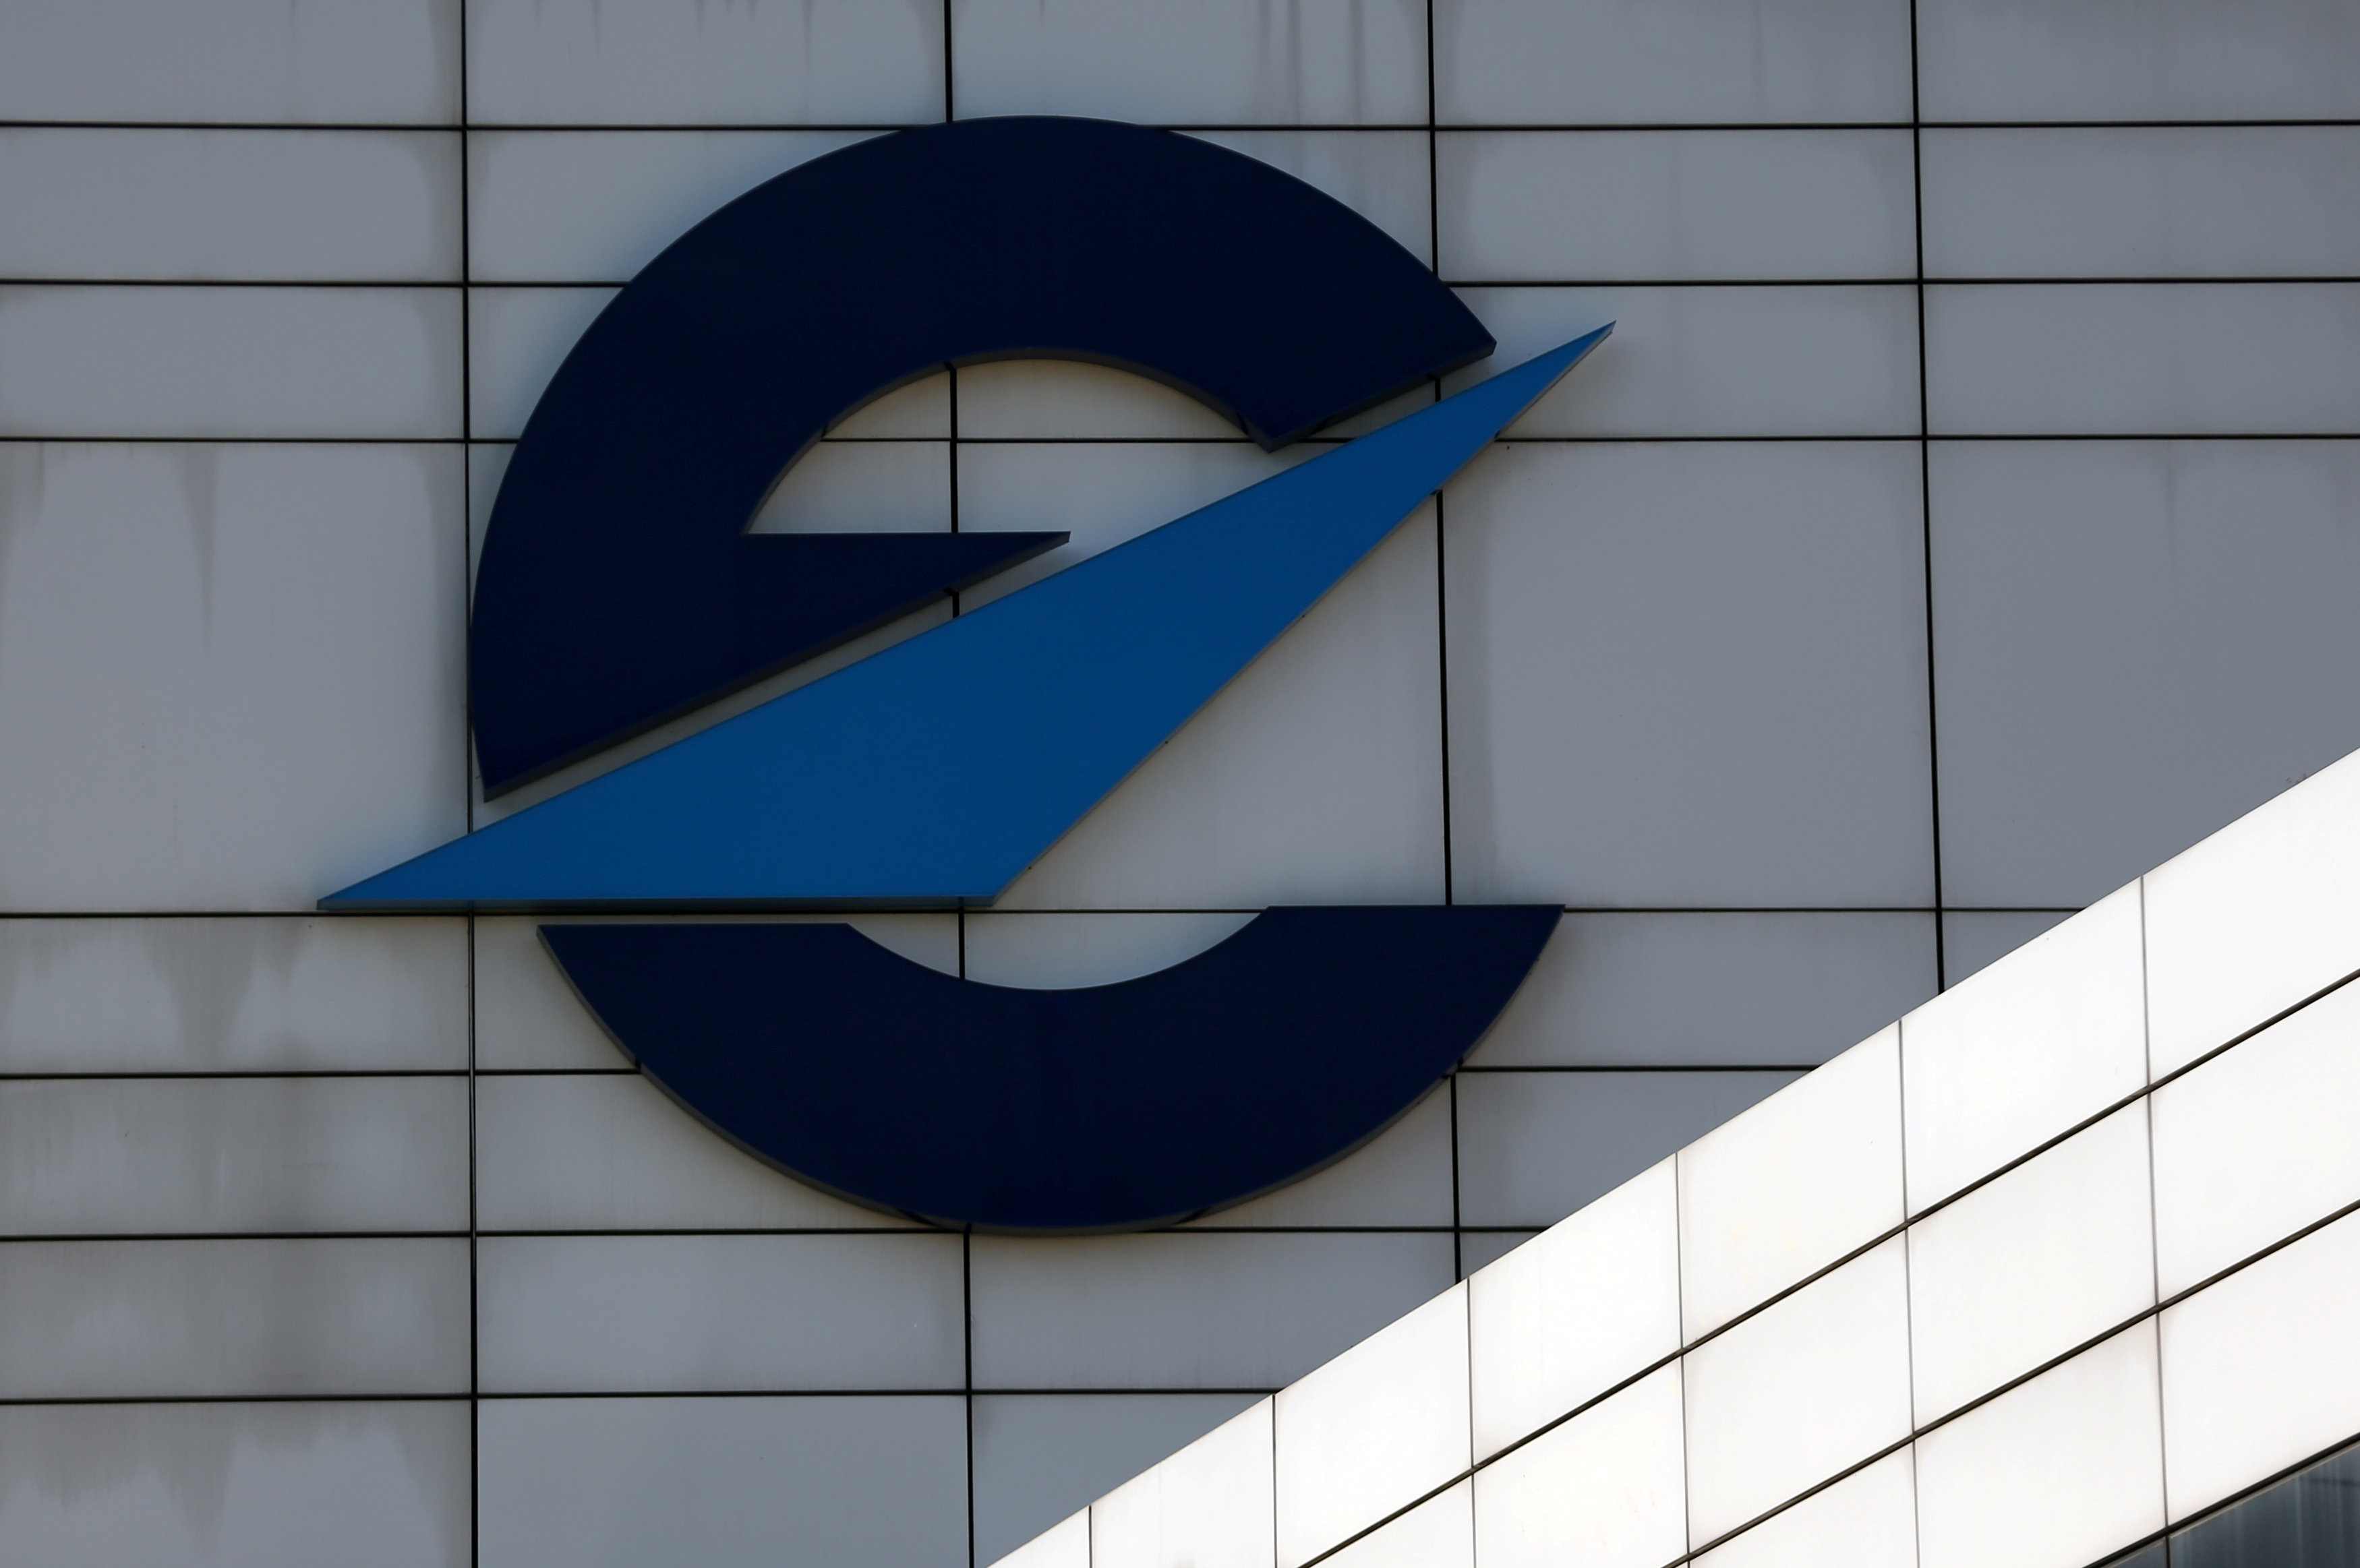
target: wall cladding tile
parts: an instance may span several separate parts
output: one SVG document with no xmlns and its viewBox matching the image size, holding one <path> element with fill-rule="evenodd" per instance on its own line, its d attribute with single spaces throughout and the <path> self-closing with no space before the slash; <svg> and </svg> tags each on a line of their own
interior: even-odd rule
<svg viewBox="0 0 2360 1568">
<path fill-rule="evenodd" d="M 463 1238 L 76 1241 L 0 1243 L 0 1398 L 59 1399 L 266 1396 L 353 1396 L 464 1393 L 470 1377 L 468 1243 Z"/>
<path fill-rule="evenodd" d="M 1907 120 L 1910 115 L 1911 43 L 1907 9 L 1882 0 L 1794 0 L 1750 7 L 1742 25 L 1723 7 L 1700 0 L 1639 5 L 1601 0 L 1438 0 L 1434 14 L 1437 114 L 1443 124 L 1692 124 Z"/>
<path fill-rule="evenodd" d="M 1450 132 L 1439 136 L 1437 151 L 1441 273 L 1455 282 L 1615 280 L 1861 279 L 1915 276 L 1910 142 L 1903 131 Z"/>
<path fill-rule="evenodd" d="M 2020 948 L 2070 916 L 2068 910 L 2023 911 L 1948 910 L 1941 916 L 1943 938 L 1943 969 L 1949 984 L 1956 985 Z"/>
<path fill-rule="evenodd" d="M 1346 1546 L 1324 1561 L 1336 1568 L 1475 1568 L 1476 1561 L 1471 1482 L 1462 1482 Z"/>
<path fill-rule="evenodd" d="M 464 1229 L 468 1227 L 468 1087 L 462 1078 L 338 1078 L 306 1079 L 88 1079 L 0 1083 L 0 1236 Z"/>
<path fill-rule="evenodd" d="M 1161 124 L 1240 125 L 1423 124 L 1426 118 L 1426 14 L 1415 0 L 1304 0 L 1278 9 L 1242 0 L 1207 0 L 1180 7 L 1145 0 L 955 0 L 951 8 L 957 118 L 1018 114 L 1078 114 Z"/>
<path fill-rule="evenodd" d="M 0 236 L 0 276 L 59 279 L 436 281 L 459 278 L 459 136 L 443 132 L 290 131 L 21 127 L 0 130 L 0 203 L 12 216 Z"/>
<path fill-rule="evenodd" d="M 455 836 L 464 828 L 462 632 L 464 502 L 457 451 L 401 445 L 0 445 L 0 508 L 9 549 L 0 595 L 0 904 L 19 911 L 309 909 L 320 895 Z M 368 1032 L 349 1021 L 335 1031 L 347 1040 Z"/>
<path fill-rule="evenodd" d="M 511 441 L 519 437 L 546 387 L 578 340 L 618 290 L 602 287 L 533 288 L 480 287 L 467 292 L 471 439 Z"/>
<path fill-rule="evenodd" d="M 917 0 L 763 0 L 733 5 L 683 7 L 655 0 L 472 0 L 467 9 L 469 109 L 475 121 L 525 125 L 918 125 L 943 119 L 944 30 L 939 6 Z"/>
<path fill-rule="evenodd" d="M 1694 1560 L 1699 1568 L 1819 1568 L 1826 1563 L 1843 1563 L 1848 1568 L 1918 1568 L 1918 1548 L 1912 1455 L 1906 1451 L 1886 1457 L 1807 1498 Z"/>
<path fill-rule="evenodd" d="M 191 1568 L 307 1568 L 327 1561 L 359 1568 L 451 1568 L 466 1561 L 471 1535 L 470 1410 L 464 1401 L 303 1402 L 17 1407 L 0 1409 L 0 1559 L 29 1568 L 68 1563 L 168 1563 Z"/>
<path fill-rule="evenodd" d="M 979 1396 L 974 1405 L 976 1562 L 990 1564 L 1063 1519 L 1078 1538 L 1080 1568 L 1088 1568 L 1087 1520 L 1074 1511 L 1218 1427 L 1255 1402 L 1254 1396 L 1226 1394 L 1090 1394 Z"/>
<path fill-rule="evenodd" d="M 25 120 L 185 122 L 451 123 L 458 117 L 458 5 L 455 0 L 215 0 L 198 7 L 158 0 L 19 0 L 0 16 L 0 117 Z"/>
<path fill-rule="evenodd" d="M 16 438 L 224 440 L 261 438 L 443 440 L 459 434 L 461 346 L 459 300 L 451 290 L 391 288 L 100 286 L 60 284 L 0 286 L 0 358 L 10 369 L 0 384 L 0 435 Z"/>
<path fill-rule="evenodd" d="M 703 1568 L 769 1568 L 779 1563 L 948 1563 L 967 1560 L 966 1418 L 956 1398 L 713 1398 L 485 1401 L 480 1408 L 479 1561 L 507 1568 L 639 1568 L 652 1563 L 692 1562 Z"/>
<path fill-rule="evenodd" d="M 1681 1367 L 1667 1365 L 1499 1460 L 1474 1476 L 1475 1526 L 1482 1568 L 1542 1568 L 1568 1562 L 1605 1568 L 1652 1568 L 1682 1556 L 1687 1544 Z"/>
<path fill-rule="evenodd" d="M 1208 1568 L 1274 1568 L 1272 1399 L 1264 1399 L 1154 1467 L 1099 1499 L 1089 1510 L 1089 1563 L 1092 1568 L 1160 1568 L 1175 1561 Z"/>
<path fill-rule="evenodd" d="M 126 920 L 0 919 L 0 1073 L 178 1073 L 215 1071 L 464 1070 L 467 1062 L 466 930 L 464 920 L 311 918 Z"/>
</svg>

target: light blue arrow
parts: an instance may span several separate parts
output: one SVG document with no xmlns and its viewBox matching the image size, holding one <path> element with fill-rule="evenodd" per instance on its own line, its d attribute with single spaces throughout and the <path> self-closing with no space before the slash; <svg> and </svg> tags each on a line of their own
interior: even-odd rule
<svg viewBox="0 0 2360 1568">
<path fill-rule="evenodd" d="M 826 677 L 321 900 L 322 909 L 426 910 L 814 905 L 930 907 L 986 905 L 1612 329 L 1609 325 L 1329 452 Z"/>
</svg>

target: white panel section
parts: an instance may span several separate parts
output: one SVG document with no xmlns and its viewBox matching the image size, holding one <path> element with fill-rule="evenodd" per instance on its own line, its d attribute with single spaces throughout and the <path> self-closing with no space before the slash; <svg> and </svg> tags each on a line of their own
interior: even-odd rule
<svg viewBox="0 0 2360 1568">
<path fill-rule="evenodd" d="M 1091 1508 L 1090 1568 L 1166 1568 L 1178 1562 L 1195 1568 L 1273 1568 L 1274 1562 L 1273 1402 L 1266 1399 L 1094 1504 Z"/>
<path fill-rule="evenodd" d="M 639 131 L 508 131 L 475 132 L 469 138 L 469 242 L 475 282 L 623 282 L 697 223 L 730 201 L 790 168 L 864 138 L 859 132 Z"/>
<path fill-rule="evenodd" d="M 2199 128 L 2104 128 L 1928 131 L 1923 145 L 1927 266 L 1930 274 L 1972 277 L 2281 277 L 2360 274 L 2360 127 L 2212 126 Z"/>
<path fill-rule="evenodd" d="M 464 1070 L 467 1062 L 467 959 L 464 920 L 313 918 L 136 920 L 11 920 L 0 924 L 0 1070 L 10 1073 L 307 1070 Z"/>
<path fill-rule="evenodd" d="M 1463 1283 L 1439 1295 L 1275 1396 L 1275 1493 L 1277 1552 L 1281 1568 L 1306 1562 L 1464 1472 L 1470 1465 L 1468 1290 Z"/>
<path fill-rule="evenodd" d="M 470 340 L 471 436 L 476 439 L 512 440 L 519 436 L 543 390 L 579 339 L 618 290 L 607 288 L 580 287 L 540 289 L 489 287 L 469 289 L 467 303 Z"/>
<path fill-rule="evenodd" d="M 466 7 L 470 117 L 493 123 L 571 125 L 920 124 L 943 119 L 943 22 L 938 7 L 908 0 L 763 0 L 717 6 L 682 6 L 661 0 L 475 0 Z"/>
<path fill-rule="evenodd" d="M 1090 1533 L 1091 1510 L 1087 1507 L 1021 1547 L 997 1560 L 993 1568 L 1092 1568 Z"/>
<path fill-rule="evenodd" d="M 1279 10 L 1247 0 L 1211 0 L 1178 6 L 1142 0 L 957 0 L 952 5 L 957 118 L 1027 114 L 1087 115 L 1147 123 L 1285 125 L 1423 123 L 1426 115 L 1426 8 L 1413 0 L 1303 0 Z"/>
<path fill-rule="evenodd" d="M 464 1078 L 333 1078 L 302 1079 L 62 1080 L 0 1083 L 0 1235 L 79 1235 L 293 1231 L 463 1230 L 468 1226 L 468 1100 Z"/>
<path fill-rule="evenodd" d="M 972 1242 L 973 1366 L 976 1387 L 1021 1388 L 1247 1388 L 1287 1384 L 1450 1286 L 1454 1275 L 1448 1234 L 1165 1232 L 1088 1238 L 978 1236 Z"/>
<path fill-rule="evenodd" d="M 2360 1215 L 2331 1225 L 2166 1311 L 2161 1324 L 2169 1503 L 2175 1521 L 2350 1437 L 2360 1403 L 2360 1334 L 2351 1305 L 2360 1295 Z"/>
<path fill-rule="evenodd" d="M 965 1407 L 958 1398 L 738 1398 L 486 1400 L 479 1406 L 479 1562 L 507 1568 L 646 1568 L 654 1563 L 694 1563 L 698 1568 L 776 1568 L 780 1564 L 966 1562 Z"/>
<path fill-rule="evenodd" d="M 197 6 L 167 0 L 14 0 L 0 15 L 0 116 L 26 120 L 387 123 L 450 122 L 458 113 L 458 38 L 456 0 L 210 0 Z"/>
<path fill-rule="evenodd" d="M 1527 979 L 1470 1061 L 1485 1068 L 1528 1065 L 1713 1066 L 1813 1064 L 1932 995 L 1936 989 L 1933 918 L 1917 913 L 1797 912 L 1756 913 L 1626 911 L 1568 914 Z"/>
<path fill-rule="evenodd" d="M 1698 1568 L 1824 1568 L 1832 1563 L 1847 1568 L 1918 1568 L 1913 1456 L 1904 1449 L 1811 1496 L 1695 1560 Z"/>
<path fill-rule="evenodd" d="M 0 903 L 41 910 L 309 909 L 320 896 L 464 832 L 462 488 L 457 451 L 395 446 L 0 446 L 0 512 L 9 533 L 8 570 L 0 594 Z M 385 1024 L 339 1021 L 333 1032 L 346 1040 L 377 1036 Z"/>
<path fill-rule="evenodd" d="M 1710 1331 L 1901 1223 L 1903 1217 L 1898 1029 L 1889 1027 L 1679 1153 L 1684 1330 L 1689 1340 Z"/>
<path fill-rule="evenodd" d="M 1775 1071 L 1534 1073 L 1508 1070 L 1465 1073 L 1457 1083 L 1461 1222 L 1471 1225 L 1547 1226 L 1601 1197 L 1674 1150 L 1705 1135 L 1800 1076 L 1797 1073 Z"/>
<path fill-rule="evenodd" d="M 168 1563 L 189 1568 L 444 1568 L 466 1561 L 471 1535 L 470 1410 L 464 1402 L 302 1403 L 16 1407 L 0 1411 L 0 1557 L 16 1568 L 75 1568 L 96 1563 Z"/>
<path fill-rule="evenodd" d="M 18 285 L 0 288 L 0 357 L 11 370 L 0 386 L 0 435 L 71 438 L 235 438 L 260 437 L 442 439 L 459 433 L 460 302 L 450 289 Z"/>
<path fill-rule="evenodd" d="M 1910 1433 L 1908 1286 L 1902 1240 L 1897 1237 L 1692 1351 L 1685 1360 L 1689 1537 L 1694 1542 L 1710 1541 Z"/>
<path fill-rule="evenodd" d="M 2360 985 L 2347 985 L 2159 1089 L 2154 1096 L 2156 1209 L 2160 1289 L 2167 1299 L 2360 1199 Z"/>
<path fill-rule="evenodd" d="M 465 1391 L 469 1378 L 468 1247 L 461 1239 L 322 1239 L 16 1242 L 0 1245 L 0 1397 L 16 1399 L 271 1395 L 453 1394 Z"/>
<path fill-rule="evenodd" d="M 1443 783 L 1436 738 L 1441 729 L 1434 522 L 1427 507 L 1387 539 L 1015 882 L 999 901 L 1008 909 L 1252 908 L 1279 903 L 1437 902 L 1443 895 Z"/>
<path fill-rule="evenodd" d="M 1615 333 L 1507 430 L 1524 437 L 1800 436 L 1842 437 L 1917 434 L 1918 342 L 1915 289 L 1905 285 L 1699 286 L 1672 288 L 1635 286 L 1464 288 L 1458 294 L 1501 343 L 1492 357 L 1444 378 L 1452 392 L 1612 321 Z"/>
<path fill-rule="evenodd" d="M 2160 1077 L 2352 974 L 2360 963 L 2360 756 L 2333 765 L 2146 877 L 2151 1068 Z"/>
<path fill-rule="evenodd" d="M 475 920 L 475 1039 L 478 1066 L 487 1071 L 527 1070 L 622 1071 L 630 1063 L 574 991 L 538 935 L 538 921 L 529 917 L 481 917 Z M 944 914 L 811 917 L 847 923 L 896 954 L 945 973 L 957 973 L 956 917 Z"/>
<path fill-rule="evenodd" d="M 0 234 L 0 275 L 48 278 L 257 279 L 423 281 L 458 277 L 458 136 L 437 133 L 18 128 L 0 130 L 0 207 L 12 214 Z"/>
<path fill-rule="evenodd" d="M 1437 113 L 1442 124 L 1637 124 L 1892 121 L 1910 118 L 1910 38 L 1907 11 L 1874 0 L 1815 0 L 1749 7 L 1741 19 L 1712 0 L 1658 0 L 1641 5 L 1609 0 L 1437 0 L 1434 15 Z"/>
<path fill-rule="evenodd" d="M 2277 284 L 2086 284 L 1930 287 L 1927 292 L 1928 410 L 1930 429 L 1939 435 L 2345 433 L 2360 427 L 2360 285 L 2298 282 Z"/>
<path fill-rule="evenodd" d="M 1909 1237 L 1916 1419 L 1926 1423 L 2152 1307 L 2156 1297 L 2147 1106 L 2134 1104 L 1911 1227 Z"/>
<path fill-rule="evenodd" d="M 1685 1507 L 1681 1369 L 1676 1365 L 1664 1367 L 1485 1467 L 1474 1477 L 1477 1532 L 1483 1568 L 1548 1568 L 1571 1562 L 1588 1568 L 1653 1568 L 1682 1556 L 1688 1541 Z"/>
<path fill-rule="evenodd" d="M 637 1074 L 484 1076 L 476 1083 L 477 1222 L 484 1230 L 703 1229 L 901 1225 L 912 1222 L 829 1196 L 759 1162 Z"/>
<path fill-rule="evenodd" d="M 970 1403 L 971 1461 L 975 1561 L 986 1563 L 1031 1540 L 1054 1520 L 1168 1457 L 1258 1401 L 1252 1395 L 1235 1393 L 1078 1393 L 977 1395 Z M 1087 1528 L 1066 1521 L 1079 1536 L 1078 1551 L 1087 1551 Z"/>
<path fill-rule="evenodd" d="M 1432 259 L 1431 185 L 1427 136 L 1421 131 L 1253 131 L 1193 132 L 1197 138 L 1221 146 L 1282 169 L 1350 207 L 1429 267 Z"/>
<path fill-rule="evenodd" d="M 1472 1276 L 1469 1282 L 1473 1455 L 1485 1459 L 1679 1347 L 1679 1269 L 1674 1161 L 1668 1159 Z"/>
<path fill-rule="evenodd" d="M 1669 280 L 1901 278 L 1915 274 L 1910 143 L 1907 133 L 1885 131 L 1644 132 L 1464 132 L 1441 135 L 1437 151 L 1441 273 L 1454 281 Z"/>
<path fill-rule="evenodd" d="M 1504 445 L 1479 462 L 1446 493 L 1455 890 L 1459 899 L 1685 907 L 1923 907 L 1932 900 L 1920 474 L 1917 452 L 1903 444 L 1779 443 Z"/>
<path fill-rule="evenodd" d="M 1476 1559 L 1471 1482 L 1462 1482 L 1324 1560 L 1337 1568 L 1474 1568 Z"/>
<path fill-rule="evenodd" d="M 2136 883 L 2063 923 L 1902 1018 L 1908 1194 L 1912 1213 L 1920 1211 L 2146 1086 L 2145 1007 L 2140 892 Z"/>
<path fill-rule="evenodd" d="M 2105 5 L 2057 5 L 2039 0 L 1928 0 L 1918 15 L 1924 115 L 1930 120 L 2116 120 L 2347 117 L 2360 114 L 2360 18 L 2338 0 L 2275 0 L 2269 5 L 2228 6 L 2207 0 L 2166 0 L 2129 9 Z"/>
<path fill-rule="evenodd" d="M 1935 442 L 1928 455 L 1945 897 L 1972 908 L 2078 908 L 2097 899 L 2345 754 L 2360 737 L 2343 699 L 2360 681 L 2360 537 L 2350 524 L 2360 479 L 2360 441 L 2196 440 Z"/>
<path fill-rule="evenodd" d="M 961 1382 L 959 1246 L 956 1237 L 932 1236 L 515 1237 L 483 1240 L 476 1250 L 480 1386 L 489 1392 L 541 1392 L 942 1388 Z"/>
<path fill-rule="evenodd" d="M 992 362 L 960 368 L 956 374 L 962 440 L 1166 441 L 1181 439 L 1237 443 L 1237 451 L 1099 452 L 1065 448 L 1043 452 L 966 450 L 966 477 L 979 488 L 976 500 L 992 528 L 1016 528 L 1034 485 L 1042 486 L 1068 526 L 1117 529 L 1109 543 L 1180 515 L 1170 508 L 1177 496 L 1182 510 L 1212 499 L 1271 473 L 1287 460 L 1265 457 L 1251 447 L 1240 427 L 1184 391 L 1118 368 L 1073 361 L 1039 359 Z M 1119 468 L 1102 487 L 1096 483 L 1108 463 Z"/>
<path fill-rule="evenodd" d="M 946 441 L 822 441 L 808 449 L 783 474 L 746 528 L 752 533 L 950 531 L 953 517 L 950 447 Z"/>
<path fill-rule="evenodd" d="M 2079 1568 L 2163 1526 L 2163 1479 L 2155 1327 L 2150 1319 L 1918 1439 L 1916 1452 L 1921 1568 L 1982 1568 L 2003 1562 L 2014 1568 Z"/>
</svg>

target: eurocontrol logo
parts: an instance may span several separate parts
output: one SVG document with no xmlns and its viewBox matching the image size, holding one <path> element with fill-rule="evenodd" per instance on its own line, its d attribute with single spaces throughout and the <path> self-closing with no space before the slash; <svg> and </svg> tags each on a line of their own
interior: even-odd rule
<svg viewBox="0 0 2360 1568">
<path fill-rule="evenodd" d="M 1491 353 L 1491 337 L 1426 267 L 1350 209 L 1262 163 L 1183 136 L 1084 119 L 967 121 L 877 137 L 794 169 L 727 205 L 674 243 L 609 303 L 559 370 L 523 432 L 490 520 L 475 591 L 470 666 L 475 739 L 488 796 L 506 792 L 1063 544 L 1059 533 L 748 534 L 746 528 L 788 466 L 828 429 L 870 399 L 947 365 L 1040 356 L 1117 365 L 1188 391 L 1273 450 Z M 843 923 L 552 924 L 541 932 L 571 983 L 623 1049 L 684 1107 L 758 1157 L 840 1196 L 945 1225 L 1024 1232 L 1102 1231 L 1168 1223 L 1237 1203 L 1321 1168 L 1381 1132 L 1469 1051 L 1517 989 L 1558 920 L 1556 907 L 1273 908 L 1197 958 L 1127 983 L 1072 991 L 1019 990 L 959 980 L 892 955 Z M 1603 328 L 1329 452 L 322 900 L 332 909 L 577 912 L 984 908 L 1601 339 Z"/>
</svg>

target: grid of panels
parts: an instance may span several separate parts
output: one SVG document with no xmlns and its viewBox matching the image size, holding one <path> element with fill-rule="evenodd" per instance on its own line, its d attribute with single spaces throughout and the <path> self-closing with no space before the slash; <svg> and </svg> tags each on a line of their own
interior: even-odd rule
<svg viewBox="0 0 2360 1568">
<path fill-rule="evenodd" d="M 188 1293 L 118 1331 L 159 1360 L 10 1385 L 16 1399 L 220 1398 L 219 1426 L 121 1426 L 173 1497 L 235 1463 L 327 1464 L 419 1543 L 482 1536 L 485 1562 L 586 1555 L 708 1527 L 837 1555 L 984 1560 L 2113 885 L 2350 746 L 2360 406 L 2351 25 L 2336 6 L 2284 0 L 2224 26 L 2191 0 L 2153 16 L 2131 56 L 2103 17 L 1966 0 L 1765 6 L 1743 47 L 1716 7 L 1400 0 L 1251 5 L 762 3 L 733 8 L 487 0 L 158 7 L 43 2 L 0 22 L 0 485 L 12 538 L 0 622 L 0 876 L 19 1125 L 99 1130 L 16 1139 L 27 1208 L 9 1253 L 62 1281 L 42 1334 Z M 1540 898 L 1569 909 L 1542 974 L 1466 1074 L 1352 1162 L 1189 1236 L 1050 1245 L 901 1235 L 748 1167 L 631 1081 L 561 994 L 522 922 L 344 922 L 276 916 L 488 816 L 467 774 L 462 677 L 466 560 L 536 389 L 617 282 L 702 212 L 779 169 L 891 125 L 1006 112 L 1094 113 L 1187 128 L 1312 179 L 1438 265 L 1515 357 L 1616 317 L 1618 338 L 989 915 L 864 922 L 896 949 L 983 979 L 1090 984 L 1180 958 L 1273 900 Z M 1065 527 L 1099 549 L 1284 463 L 1153 388 L 1064 366 L 948 375 L 867 410 L 798 469 L 759 527 Z M 764 1445 L 818 1455 L 797 1487 L 754 1465 L 725 1526 L 695 1498 Z M 271 1307 L 295 1326 L 244 1360 L 207 1323 Z M 415 1298 L 367 1361 L 344 1341 L 378 1296 Z M 130 1126 L 168 1156 L 93 1177 L 91 1152 Z M 688 1458 L 616 1516 L 618 1476 L 650 1448 Z M 383 1455 L 435 1453 L 470 1421 L 481 1446 L 392 1485 Z M 317 1438 L 250 1395 L 324 1401 Z"/>
</svg>

